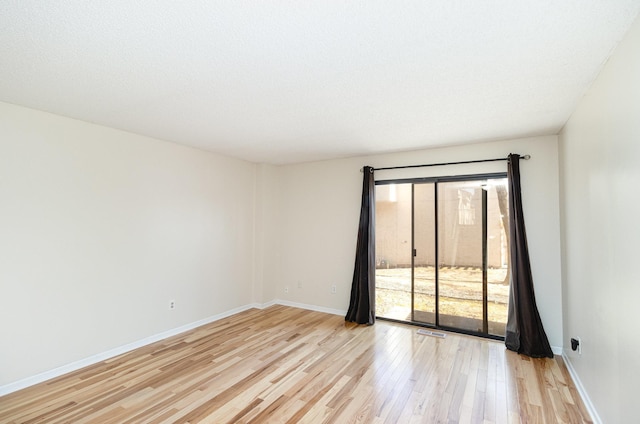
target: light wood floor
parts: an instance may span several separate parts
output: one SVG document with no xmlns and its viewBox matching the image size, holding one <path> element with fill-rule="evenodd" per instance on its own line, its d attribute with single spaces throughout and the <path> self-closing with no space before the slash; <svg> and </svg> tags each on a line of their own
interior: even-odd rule
<svg viewBox="0 0 640 424">
<path fill-rule="evenodd" d="M 502 343 L 448 333 L 445 339 L 419 335 L 416 327 L 381 321 L 372 326 L 357 326 L 345 323 L 342 317 L 276 305 L 264 310 L 250 310 L 52 380 L 0 398 L 0 423 L 250 423 L 280 422 L 293 423 L 449 423 L 466 422 L 483 423 L 522 422 L 526 423 L 591 422 L 561 359 L 531 359 L 506 351 Z"/>
</svg>

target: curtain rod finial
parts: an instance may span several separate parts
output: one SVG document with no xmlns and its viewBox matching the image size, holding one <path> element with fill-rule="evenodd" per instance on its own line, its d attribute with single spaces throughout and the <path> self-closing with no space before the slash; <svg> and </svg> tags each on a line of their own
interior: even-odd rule
<svg viewBox="0 0 640 424">
<path fill-rule="evenodd" d="M 528 154 L 527 154 L 523 156 L 523 159 L 528 160 L 532 157 Z"/>
</svg>

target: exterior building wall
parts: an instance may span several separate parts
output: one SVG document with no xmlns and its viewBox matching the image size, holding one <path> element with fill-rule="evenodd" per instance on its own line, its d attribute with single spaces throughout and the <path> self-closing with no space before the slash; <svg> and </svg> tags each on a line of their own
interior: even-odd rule
<svg viewBox="0 0 640 424">
<path fill-rule="evenodd" d="M 440 229 L 439 250 L 440 258 L 438 262 L 442 266 L 482 267 L 482 232 L 481 187 L 461 188 L 458 183 L 439 183 L 439 224 Z M 376 259 L 378 268 L 408 267 L 411 263 L 412 235 L 411 184 L 378 185 L 376 193 Z M 415 185 L 415 208 L 413 220 L 415 229 L 416 266 L 433 266 L 435 262 L 435 229 L 434 192 L 432 183 Z M 487 189 L 487 209 L 488 267 L 493 268 L 501 268 L 507 264 L 506 234 L 503 228 L 496 188 L 490 185 Z"/>
</svg>

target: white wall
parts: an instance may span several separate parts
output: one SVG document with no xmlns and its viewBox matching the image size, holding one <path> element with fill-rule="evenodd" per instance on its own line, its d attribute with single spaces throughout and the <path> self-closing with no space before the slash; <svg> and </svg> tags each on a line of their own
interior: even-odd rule
<svg viewBox="0 0 640 424">
<path fill-rule="evenodd" d="M 265 164 L 257 164 L 255 200 L 256 204 L 255 227 L 255 242 L 254 251 L 255 257 L 254 276 L 255 292 L 254 298 L 258 303 L 265 304 L 277 298 L 274 285 L 265 283 L 269 281 L 275 281 L 280 264 L 278 255 L 271 254 L 279 250 L 280 237 L 278 237 L 279 231 L 280 194 L 277 167 Z"/>
<path fill-rule="evenodd" d="M 363 165 L 384 166 L 503 157 L 512 152 L 532 154 L 532 160 L 521 162 L 525 211 L 539 309 L 552 346 L 562 346 L 558 197 L 557 137 L 551 136 L 276 167 L 252 164 L 177 145 L 11 105 L 0 103 L 0 289 L 6 301 L 0 311 L 0 386 L 44 372 L 254 302 L 266 303 L 279 299 L 343 313 L 348 305 L 356 243 Z M 378 171 L 377 179 L 505 171 L 507 162 L 404 171 Z M 177 302 L 176 310 L 167 310 L 171 298 Z M 330 293 L 334 283 L 338 293 Z"/>
<path fill-rule="evenodd" d="M 563 345 L 561 298 L 561 282 L 557 136 L 549 136 L 401 153 L 327 161 L 278 167 L 278 183 L 280 193 L 280 243 L 273 243 L 274 249 L 266 255 L 279 265 L 275 275 L 265 279 L 265 284 L 275 288 L 275 295 L 280 299 L 342 311 L 348 308 L 355 253 L 362 181 L 361 166 L 368 165 L 376 167 L 470 160 L 485 158 L 506 157 L 509 153 L 530 154 L 533 159 L 521 162 L 523 199 L 535 288 L 540 313 L 551 344 L 557 348 Z M 375 179 L 402 178 L 412 176 L 455 175 L 489 172 L 506 172 L 506 161 L 405 171 L 378 171 Z M 337 284 L 337 294 L 331 294 L 332 284 Z"/>
<path fill-rule="evenodd" d="M 560 135 L 563 247 L 562 251 L 564 303 L 563 307 L 565 343 L 568 347 L 570 337 L 581 337 L 583 347 L 582 356 L 565 349 L 570 361 L 602 421 L 610 423 L 638 422 L 637 396 L 640 385 L 640 330 L 638 324 L 638 301 L 640 297 L 639 247 L 640 237 L 640 201 L 638 184 L 640 180 L 640 19 L 635 24 L 617 49 L 579 105 Z"/>
<path fill-rule="evenodd" d="M 0 348 L 0 386 L 253 302 L 254 197 L 256 166 L 249 163 L 45 113 L 0 103 Z M 176 310 L 168 310 L 169 299 L 177 301 Z"/>
<path fill-rule="evenodd" d="M 254 302 L 266 303 L 278 299 L 343 312 L 348 306 L 356 243 L 363 165 L 386 166 L 504 157 L 511 152 L 533 155 L 531 160 L 521 162 L 524 206 L 539 309 L 552 346 L 562 346 L 557 137 L 550 136 L 276 167 L 252 164 L 177 145 L 19 107 L 0 103 L 0 287 L 4 299 L 9 299 L 0 310 L 0 386 L 184 325 Z M 378 171 L 377 179 L 506 171 L 506 162 L 491 163 L 401 171 Z M 168 301 L 177 301 L 177 309 L 168 311 Z M 330 293 L 334 283 L 338 293 Z"/>
</svg>

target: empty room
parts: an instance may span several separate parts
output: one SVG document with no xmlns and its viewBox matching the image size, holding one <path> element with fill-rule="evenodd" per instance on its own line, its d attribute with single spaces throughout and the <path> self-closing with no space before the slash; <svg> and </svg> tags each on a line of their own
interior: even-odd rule
<svg viewBox="0 0 640 424">
<path fill-rule="evenodd" d="M 640 4 L 639 0 L 502 2 L 373 1 L 275 2 L 246 1 L 122 2 L 0 1 L 0 423 L 627 423 L 636 421 L 640 375 L 640 333 L 633 315 L 640 293 L 639 253 L 640 109 Z"/>
</svg>

